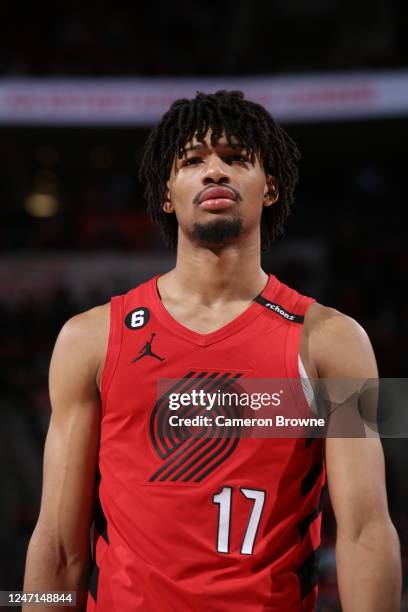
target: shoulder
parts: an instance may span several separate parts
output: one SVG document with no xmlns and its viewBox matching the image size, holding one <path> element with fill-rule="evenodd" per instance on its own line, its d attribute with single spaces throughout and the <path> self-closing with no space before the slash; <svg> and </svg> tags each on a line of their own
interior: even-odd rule
<svg viewBox="0 0 408 612">
<path fill-rule="evenodd" d="M 375 378 L 378 374 L 374 354 L 369 338 L 365 330 L 357 321 L 333 308 L 313 303 L 306 314 L 304 331 L 308 350 L 317 372 L 320 377 L 330 377 L 335 376 L 342 377 Z"/>
<path fill-rule="evenodd" d="M 96 348 L 99 342 L 109 331 L 110 309 L 110 304 L 106 303 L 75 315 L 66 321 L 61 330 L 58 337 L 58 341 L 66 343 L 83 344 L 90 343 L 90 345 Z"/>
<path fill-rule="evenodd" d="M 85 368 L 95 379 L 98 385 L 102 367 L 106 352 L 108 341 L 110 325 L 110 303 L 106 303 L 78 314 L 68 319 L 62 327 L 56 341 L 52 361 L 63 359 L 67 366 L 73 360 L 78 367 Z"/>
</svg>

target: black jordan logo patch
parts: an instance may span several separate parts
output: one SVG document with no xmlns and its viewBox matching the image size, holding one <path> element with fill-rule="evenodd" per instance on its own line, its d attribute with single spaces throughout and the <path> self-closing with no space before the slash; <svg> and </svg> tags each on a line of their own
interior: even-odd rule
<svg viewBox="0 0 408 612">
<path fill-rule="evenodd" d="M 131 363 L 134 363 L 138 361 L 144 357 L 148 357 L 149 356 L 156 359 L 160 361 L 164 361 L 165 359 L 166 358 L 160 356 L 154 352 L 153 353 L 152 346 L 152 341 L 156 334 L 153 332 L 151 335 L 149 340 L 145 343 L 141 349 L 140 348 L 139 355 L 134 359 L 133 359 Z"/>
</svg>

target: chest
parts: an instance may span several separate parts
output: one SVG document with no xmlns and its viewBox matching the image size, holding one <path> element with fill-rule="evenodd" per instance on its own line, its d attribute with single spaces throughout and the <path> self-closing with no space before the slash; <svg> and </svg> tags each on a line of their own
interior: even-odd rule
<svg viewBox="0 0 408 612">
<path fill-rule="evenodd" d="M 248 301 L 237 301 L 208 306 L 201 304 L 192 305 L 191 303 L 175 302 L 167 301 L 162 303 L 170 315 L 179 323 L 189 329 L 197 333 L 204 334 L 212 333 L 225 326 L 246 311 L 250 304 Z"/>
<path fill-rule="evenodd" d="M 171 332 L 152 317 L 147 330 L 136 331 L 124 330 L 122 344 L 109 394 L 110 408 L 122 415 L 132 415 L 132 419 L 143 414 L 147 418 L 170 383 L 182 387 L 195 388 L 195 385 L 216 388 L 218 384 L 231 383 L 236 378 L 249 380 L 250 390 L 260 392 L 258 379 L 279 379 L 288 377 L 288 363 L 294 361 L 297 366 L 297 347 L 288 340 L 288 324 L 267 320 L 258 319 L 237 333 L 231 333 L 220 339 L 216 338 L 211 344 L 201 346 L 185 337 Z M 191 384 L 183 380 L 191 379 Z"/>
</svg>

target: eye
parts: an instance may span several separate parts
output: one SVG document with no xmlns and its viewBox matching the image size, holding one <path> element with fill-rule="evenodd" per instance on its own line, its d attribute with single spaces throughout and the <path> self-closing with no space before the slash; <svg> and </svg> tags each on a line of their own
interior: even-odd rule
<svg viewBox="0 0 408 612">
<path fill-rule="evenodd" d="M 234 155 L 228 156 L 227 161 L 231 162 L 246 163 L 250 160 L 248 158 L 246 155 L 242 154 L 236 154 Z"/>
<path fill-rule="evenodd" d="M 184 159 L 182 166 L 191 166 L 201 162 L 202 160 L 200 157 L 196 156 L 197 157 L 192 157 Z"/>
</svg>

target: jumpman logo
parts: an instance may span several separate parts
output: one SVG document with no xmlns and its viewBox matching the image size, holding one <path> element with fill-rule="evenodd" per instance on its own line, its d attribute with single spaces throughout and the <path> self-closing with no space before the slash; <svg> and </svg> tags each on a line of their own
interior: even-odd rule
<svg viewBox="0 0 408 612">
<path fill-rule="evenodd" d="M 139 356 L 134 359 L 131 363 L 133 363 L 139 360 L 144 357 L 149 356 L 153 357 L 161 361 L 162 361 L 166 358 L 158 356 L 157 354 L 153 352 L 151 347 L 153 339 L 156 334 L 153 332 L 151 335 L 150 340 L 147 341 L 139 352 Z"/>
</svg>

